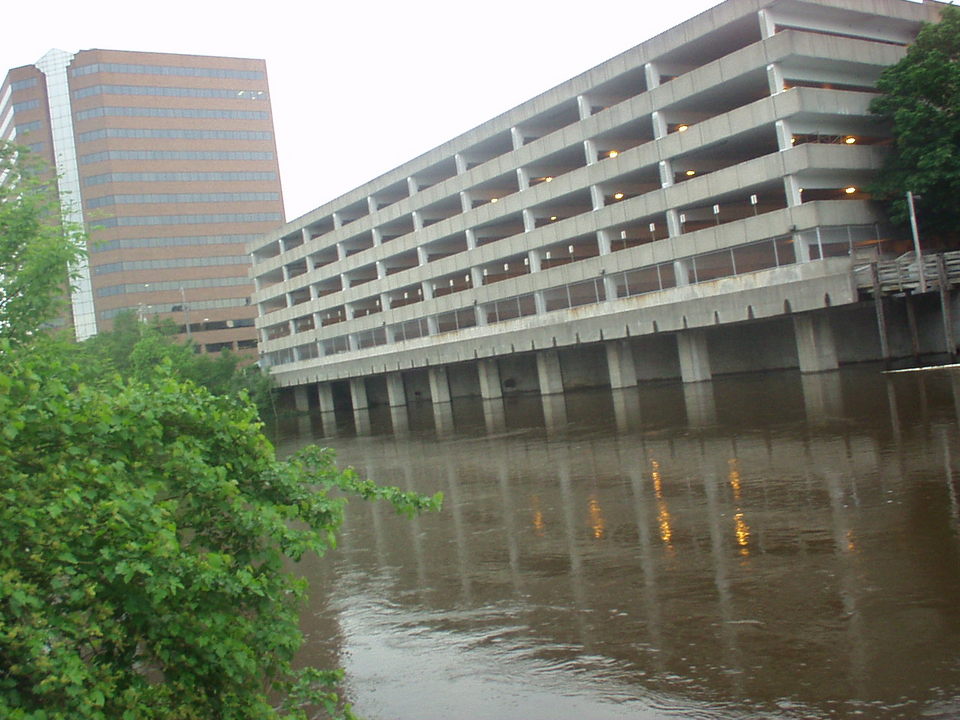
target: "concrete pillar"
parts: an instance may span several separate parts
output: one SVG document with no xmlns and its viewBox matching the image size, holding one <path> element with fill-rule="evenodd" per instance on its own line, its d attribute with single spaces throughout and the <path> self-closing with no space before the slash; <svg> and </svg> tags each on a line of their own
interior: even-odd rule
<svg viewBox="0 0 960 720">
<path fill-rule="evenodd" d="M 663 160 L 658 162 L 658 169 L 661 185 L 664 188 L 672 186 L 674 183 L 674 177 L 671 160 Z"/>
<path fill-rule="evenodd" d="M 609 230 L 599 230 L 597 234 L 598 247 L 600 255 L 606 255 L 611 254 L 612 251 L 611 234 Z"/>
<path fill-rule="evenodd" d="M 332 212 L 332 217 L 335 229 L 339 229 L 343 227 L 342 219 L 340 213 L 336 212 Z"/>
<path fill-rule="evenodd" d="M 598 151 L 596 143 L 591 140 L 584 140 L 584 149 L 587 165 L 598 163 Z"/>
<path fill-rule="evenodd" d="M 628 341 L 618 340 L 605 343 L 605 347 L 611 388 L 616 389 L 637 385 L 637 375 L 632 350 Z"/>
<path fill-rule="evenodd" d="M 424 229 L 424 225 L 421 213 L 418 211 L 414 211 L 410 214 L 412 215 L 412 220 L 415 231 L 420 231 Z M 422 261 L 421 264 L 425 264 Z"/>
<path fill-rule="evenodd" d="M 406 405 L 406 395 L 402 376 L 400 372 L 388 373 L 386 379 L 388 398 L 388 402 L 391 407 L 403 406 Z"/>
<path fill-rule="evenodd" d="M 771 95 L 775 95 L 784 91 L 784 77 L 780 63 L 771 63 L 766 67 L 767 73 L 768 85 Z"/>
<path fill-rule="evenodd" d="M 524 140 L 522 132 L 518 127 L 512 127 L 510 131 L 513 148 L 515 150 L 522 148 L 524 144 Z"/>
<path fill-rule="evenodd" d="M 536 273 L 541 271 L 541 259 L 537 250 L 530 250 L 527 254 L 527 262 L 530 269 L 530 273 Z"/>
<path fill-rule="evenodd" d="M 457 152 L 454 156 L 457 174 L 463 174 L 467 172 L 468 168 L 468 164 L 466 159 L 463 154 Z"/>
<path fill-rule="evenodd" d="M 298 412 L 304 413 L 309 411 L 309 405 L 307 387 L 302 385 L 293 387 L 295 407 Z"/>
<path fill-rule="evenodd" d="M 498 364 L 495 358 L 478 359 L 477 366 L 481 395 L 482 399 L 502 398 L 502 390 Z"/>
<path fill-rule="evenodd" d="M 591 104 L 589 98 L 583 95 L 578 95 L 577 97 L 578 111 L 580 119 L 584 120 L 590 117 L 591 113 Z"/>
<path fill-rule="evenodd" d="M 797 346 L 800 370 L 804 373 L 819 372 L 835 370 L 839 367 L 836 345 L 829 319 L 825 314 L 803 314 L 794 317 L 794 328 Z"/>
<path fill-rule="evenodd" d="M 378 205 L 376 199 L 372 196 L 367 196 L 368 211 L 371 215 L 379 210 Z"/>
<path fill-rule="evenodd" d="M 411 196 L 415 194 L 419 191 L 419 185 L 415 177 L 408 177 L 407 180 L 408 194 Z"/>
<path fill-rule="evenodd" d="M 374 246 L 381 246 L 383 242 L 382 239 L 382 231 L 378 228 L 372 228 L 371 231 Z"/>
<path fill-rule="evenodd" d="M 533 231 L 536 227 L 536 221 L 534 216 L 532 212 L 528 209 L 524 208 L 522 211 L 522 215 L 524 228 L 524 232 L 529 232 Z"/>
<path fill-rule="evenodd" d="M 660 86 L 660 74 L 654 63 L 646 63 L 644 66 L 644 72 L 647 89 L 651 90 Z"/>
<path fill-rule="evenodd" d="M 322 413 L 333 413 L 335 409 L 331 384 L 326 382 L 317 383 L 316 385 L 319 399 L 319 406 Z"/>
<path fill-rule="evenodd" d="M 603 209 L 605 200 L 602 189 L 596 185 L 590 185 L 590 193 L 593 210 Z"/>
<path fill-rule="evenodd" d="M 692 384 L 688 383 L 683 386 L 684 400 L 688 423 L 691 427 L 702 427 L 716 424 L 716 406 L 712 381 Z"/>
<path fill-rule="evenodd" d="M 843 413 L 843 407 L 840 377 L 839 373 L 810 373 L 801 375 L 804 404 L 808 421 L 814 423 L 842 417 Z"/>
<path fill-rule="evenodd" d="M 445 367 L 432 367 L 428 369 L 428 375 L 430 387 L 431 399 L 434 404 L 441 403 L 449 403 L 451 399 L 446 369 Z"/>
<path fill-rule="evenodd" d="M 505 419 L 505 410 L 504 403 L 502 398 L 495 398 L 483 401 L 483 407 L 485 424 L 488 434 L 503 432 L 506 426 Z"/>
<path fill-rule="evenodd" d="M 350 378 L 349 383 L 353 410 L 356 411 L 369 408 L 364 378 Z"/>
<path fill-rule="evenodd" d="M 468 191 L 461 191 L 459 195 L 461 203 L 461 211 L 464 213 L 469 212 L 472 208 L 472 200 Z"/>
<path fill-rule="evenodd" d="M 476 232 L 472 229 L 467 229 L 465 233 L 467 248 L 469 250 L 476 249 L 477 245 L 476 238 Z"/>
<path fill-rule="evenodd" d="M 662 113 L 658 111 L 654 111 L 651 116 L 653 127 L 653 131 L 655 139 L 660 139 L 666 137 L 668 133 L 666 120 Z"/>
<path fill-rule="evenodd" d="M 525 168 L 517 168 L 516 173 L 517 173 L 518 183 L 519 188 L 521 191 L 530 188 L 530 182 L 529 171 Z"/>
<path fill-rule="evenodd" d="M 784 182 L 787 204 L 790 207 L 796 207 L 802 205 L 802 200 L 800 184 L 795 176 L 791 175 L 784 176 Z"/>
<path fill-rule="evenodd" d="M 758 10 L 758 17 L 761 29 L 761 35 L 764 40 L 774 36 L 776 31 L 776 24 L 774 19 L 769 11 L 765 9 Z"/>
<path fill-rule="evenodd" d="M 455 428 L 452 409 L 452 405 L 448 402 L 439 403 L 434 401 L 432 406 L 436 436 L 441 438 L 449 436 L 454 432 Z"/>
<path fill-rule="evenodd" d="M 778 149 L 782 151 L 790 149 L 793 145 L 792 141 L 793 137 L 791 126 L 786 120 L 778 120 L 775 124 L 775 128 L 778 144 Z"/>
<path fill-rule="evenodd" d="M 554 349 L 540 351 L 536 356 L 539 385 L 540 391 L 542 395 L 560 394 L 563 393 L 563 383 L 558 351 Z"/>
<path fill-rule="evenodd" d="M 391 422 L 394 435 L 400 437 L 409 434 L 409 421 L 407 413 L 407 408 L 403 406 L 390 407 Z"/>
<path fill-rule="evenodd" d="M 712 378 L 706 334 L 703 330 L 689 330 L 677 334 L 678 353 L 680 364 L 682 382 L 691 383 L 706 381 Z"/>
</svg>

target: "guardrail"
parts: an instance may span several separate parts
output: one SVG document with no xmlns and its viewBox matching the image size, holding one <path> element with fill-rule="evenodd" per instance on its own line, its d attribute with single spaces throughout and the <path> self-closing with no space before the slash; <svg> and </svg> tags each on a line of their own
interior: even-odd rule
<svg viewBox="0 0 960 720">
<path fill-rule="evenodd" d="M 918 263 L 914 254 L 910 253 L 892 260 L 882 260 L 855 266 L 854 273 L 858 289 L 874 294 L 914 294 L 953 286 L 960 285 L 960 251 L 951 251 L 942 253 L 922 255 L 922 265 Z"/>
</svg>

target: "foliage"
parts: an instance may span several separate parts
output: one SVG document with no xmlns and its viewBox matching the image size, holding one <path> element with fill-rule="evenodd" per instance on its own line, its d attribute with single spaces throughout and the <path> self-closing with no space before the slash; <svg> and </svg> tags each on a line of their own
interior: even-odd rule
<svg viewBox="0 0 960 720">
<path fill-rule="evenodd" d="M 894 144 L 885 166 L 871 189 L 875 196 L 887 203 L 891 219 L 899 223 L 906 223 L 909 216 L 905 196 L 907 190 L 923 197 L 917 211 L 926 231 L 942 235 L 951 233 L 955 238 L 960 224 L 960 135 L 960 7 L 944 6 L 940 23 L 925 24 L 902 60 L 884 71 L 876 85 L 882 94 L 871 103 L 870 110 L 893 127 Z"/>
<path fill-rule="evenodd" d="M 306 584 L 287 569 L 306 552 L 323 553 L 334 545 L 347 498 L 383 499 L 407 515 L 438 508 L 441 500 L 361 481 L 352 470 L 337 470 L 331 451 L 310 447 L 288 461 L 278 461 L 246 396 L 221 390 L 218 395 L 188 379 L 193 353 L 140 323 L 94 345 L 73 344 L 36 330 L 53 315 L 64 286 L 64 264 L 83 257 L 78 235 L 44 223 L 56 207 L 49 202 L 49 188 L 17 168 L 15 154 L 3 154 L 11 181 L 0 200 L 0 293 L 0 584 L 0 717 L 11 720 L 263 720 L 307 717 L 307 707 L 334 717 L 353 717 L 334 691 L 339 673 L 314 669 L 295 671 L 291 662 L 301 642 L 297 617 Z M 225 360 L 211 360 L 210 385 L 234 383 L 236 366 Z"/>
<path fill-rule="evenodd" d="M 60 207 L 54 179 L 25 149 L 6 142 L 0 142 L 0 338 L 7 338 L 14 342 L 22 342 L 46 323 L 55 320 L 65 307 L 70 270 L 84 257 L 85 248 L 81 229 L 60 221 Z"/>
<path fill-rule="evenodd" d="M 108 388 L 83 384 L 83 371 L 43 351 L 23 351 L 1 344 L 0 414 L 5 418 L 0 444 L 0 714 L 12 720 L 72 718 L 205 719 L 307 717 L 270 706 L 268 697 L 303 697 L 304 684 L 313 685 L 306 698 L 324 703 L 334 717 L 344 711 L 328 687 L 337 677 L 329 673 L 294 673 L 290 663 L 301 641 L 296 618 L 305 585 L 284 572 L 284 562 L 308 552 L 323 553 L 334 544 L 345 501 L 335 490 L 367 499 L 386 499 L 404 514 L 438 507 L 440 501 L 359 480 L 352 470 L 338 471 L 330 451 L 310 448 L 286 463 L 277 461 L 251 406 L 235 398 L 216 395 L 176 378 L 165 365 L 148 381 L 114 381 Z"/>
<path fill-rule="evenodd" d="M 150 377 L 158 365 L 168 361 L 180 378 L 191 380 L 216 394 L 235 395 L 245 391 L 264 417 L 271 406 L 272 379 L 255 365 L 244 364 L 249 360 L 241 355 L 225 350 L 216 355 L 198 354 L 192 342 L 179 342 L 175 336 L 176 332 L 171 323 L 155 322 L 143 323 L 131 312 L 118 314 L 111 331 L 102 331 L 82 344 L 82 351 L 85 361 L 98 369 L 98 373 L 115 372 L 123 376 L 142 380 Z"/>
</svg>

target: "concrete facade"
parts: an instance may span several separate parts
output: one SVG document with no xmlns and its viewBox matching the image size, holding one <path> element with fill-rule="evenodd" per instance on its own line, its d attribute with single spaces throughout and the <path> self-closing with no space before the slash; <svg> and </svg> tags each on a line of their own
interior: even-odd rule
<svg viewBox="0 0 960 720">
<path fill-rule="evenodd" d="M 547 395 L 593 384 L 628 387 L 646 379 L 679 377 L 691 383 L 709 380 L 713 373 L 782 366 L 817 372 L 833 368 L 847 356 L 870 354 L 838 348 L 827 312 L 862 306 L 852 272 L 853 262 L 875 257 L 895 240 L 863 188 L 882 161 L 887 134 L 867 113 L 880 71 L 899 60 L 923 21 L 936 21 L 938 5 L 897 0 L 730 0 L 598 66 L 250 243 L 262 360 L 282 387 L 311 386 L 400 373 L 412 401 L 411 383 L 423 373 L 417 397 L 446 401 L 454 373 L 474 378 L 469 382 L 484 399 L 529 390 Z"/>
<path fill-rule="evenodd" d="M 82 268 L 80 284 L 72 299 L 72 323 L 79 340 L 111 327 L 114 316 L 124 310 L 171 319 L 205 351 L 256 349 L 256 339 L 246 243 L 283 224 L 284 217 L 265 64 L 262 60 L 85 49 L 76 53 L 52 50 L 35 64 L 12 69 L 0 87 L 0 138 L 26 146 L 58 169 L 65 215 L 86 226 L 91 240 L 88 266 Z"/>
</svg>

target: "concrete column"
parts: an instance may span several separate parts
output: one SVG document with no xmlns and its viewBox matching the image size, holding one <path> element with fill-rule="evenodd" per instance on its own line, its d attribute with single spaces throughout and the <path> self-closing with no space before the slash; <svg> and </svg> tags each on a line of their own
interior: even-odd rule
<svg viewBox="0 0 960 720">
<path fill-rule="evenodd" d="M 402 406 L 406 405 L 406 395 L 402 375 L 400 372 L 388 373 L 386 379 L 389 406 L 393 407 Z"/>
<path fill-rule="evenodd" d="M 674 183 L 674 178 L 672 164 L 669 160 L 663 160 L 658 163 L 658 168 L 662 188 L 671 187 Z"/>
<path fill-rule="evenodd" d="M 378 205 L 376 199 L 372 196 L 367 196 L 368 211 L 371 215 L 379 210 Z"/>
<path fill-rule="evenodd" d="M 780 63 L 770 63 L 766 69 L 767 73 L 768 85 L 771 95 L 775 95 L 784 91 L 784 77 Z"/>
<path fill-rule="evenodd" d="M 415 177 L 408 177 L 407 180 L 408 192 L 411 196 L 415 194 L 419 191 L 419 185 Z"/>
<path fill-rule="evenodd" d="M 382 235 L 382 231 L 378 228 L 372 228 L 371 231 L 374 247 L 380 246 L 383 244 Z"/>
<path fill-rule="evenodd" d="M 335 408 L 331 384 L 326 382 L 317 383 L 316 385 L 319 399 L 319 406 L 322 413 L 333 413 Z"/>
<path fill-rule="evenodd" d="M 590 117 L 591 113 L 591 104 L 589 98 L 583 95 L 578 95 L 577 97 L 578 111 L 580 119 L 584 120 Z"/>
<path fill-rule="evenodd" d="M 338 212 L 333 212 L 332 217 L 335 229 L 339 229 L 343 227 L 342 219 Z"/>
<path fill-rule="evenodd" d="M 535 218 L 532 212 L 528 209 L 524 208 L 522 211 L 522 215 L 524 227 L 524 232 L 532 232 L 535 228 Z"/>
<path fill-rule="evenodd" d="M 652 63 L 646 63 L 644 66 L 644 72 L 647 89 L 651 90 L 660 86 L 660 73 L 656 66 Z"/>
<path fill-rule="evenodd" d="M 802 204 L 801 190 L 800 185 L 795 176 L 791 175 L 784 176 L 784 185 L 788 207 L 796 207 Z"/>
<path fill-rule="evenodd" d="M 502 398 L 502 390 L 498 364 L 496 358 L 478 359 L 477 368 L 481 394 L 482 399 Z"/>
<path fill-rule="evenodd" d="M 691 383 L 710 380 L 712 376 L 706 335 L 703 330 L 688 330 L 677 334 L 677 340 L 682 382 Z"/>
<path fill-rule="evenodd" d="M 457 174 L 463 174 L 467 172 L 468 168 L 468 164 L 466 158 L 460 153 L 456 153 L 454 156 Z"/>
<path fill-rule="evenodd" d="M 590 185 L 590 193 L 593 210 L 598 210 L 604 208 L 604 197 L 602 189 L 596 185 Z"/>
<path fill-rule="evenodd" d="M 676 285 L 679 287 L 690 285 L 689 265 L 689 261 L 685 259 L 683 260 L 677 260 L 673 262 L 674 272 L 676 280 Z"/>
<path fill-rule="evenodd" d="M 543 291 L 537 291 L 533 292 L 535 304 L 535 315 L 542 315 L 546 313 L 546 305 L 544 297 Z"/>
<path fill-rule="evenodd" d="M 716 406 L 712 382 L 703 382 L 701 383 L 688 383 L 683 386 L 684 400 L 688 423 L 691 427 L 702 427 L 716 424 Z"/>
<path fill-rule="evenodd" d="M 525 168 L 520 167 L 516 170 L 518 181 L 518 186 L 521 191 L 530 188 L 530 180 L 529 171 Z"/>
<path fill-rule="evenodd" d="M 535 250 L 530 250 L 527 254 L 528 264 L 531 273 L 535 273 L 541 271 L 541 259 L 539 253 Z"/>
<path fill-rule="evenodd" d="M 665 137 L 668 133 L 666 120 L 661 112 L 657 111 L 654 111 L 651 116 L 652 120 L 654 137 L 658 139 Z"/>
<path fill-rule="evenodd" d="M 637 374 L 634 362 L 632 350 L 628 341 L 617 340 L 605 343 L 605 347 L 611 388 L 616 389 L 637 385 Z"/>
<path fill-rule="evenodd" d="M 309 228 L 305 227 L 301 229 L 301 233 L 302 239 L 304 244 L 308 243 L 311 240 Z"/>
<path fill-rule="evenodd" d="M 413 224 L 415 231 L 419 231 L 423 230 L 424 226 L 421 214 L 417 211 L 411 212 Z"/>
<path fill-rule="evenodd" d="M 839 367 L 836 345 L 828 316 L 824 314 L 802 314 L 794 317 L 794 328 L 797 346 L 800 370 L 804 373 L 819 372 L 835 370 Z"/>
<path fill-rule="evenodd" d="M 475 230 L 471 229 L 467 229 L 465 232 L 466 239 L 467 249 L 470 250 L 476 249 L 477 246 Z"/>
<path fill-rule="evenodd" d="M 513 148 L 515 150 L 519 149 L 523 147 L 524 141 L 523 135 L 521 130 L 517 127 L 512 127 L 510 131 Z"/>
<path fill-rule="evenodd" d="M 461 205 L 461 209 L 463 213 L 469 212 L 472 208 L 472 200 L 469 193 L 466 191 L 461 191 L 459 194 Z"/>
<path fill-rule="evenodd" d="M 769 11 L 765 9 L 758 10 L 758 17 L 760 25 L 762 38 L 767 39 L 771 37 L 775 34 L 775 22 Z"/>
<path fill-rule="evenodd" d="M 606 255 L 611 254 L 612 250 L 610 230 L 599 230 L 597 235 L 599 254 L 602 255 Z"/>
<path fill-rule="evenodd" d="M 807 418 L 810 422 L 817 422 L 824 421 L 834 418 L 842 417 L 843 413 L 842 393 L 839 373 L 810 373 L 801 375 L 804 402 Z"/>
<path fill-rule="evenodd" d="M 431 399 L 434 404 L 441 403 L 449 403 L 451 399 L 447 375 L 446 368 L 442 367 L 432 367 L 428 369 L 428 375 L 430 387 Z"/>
<path fill-rule="evenodd" d="M 349 383 L 352 403 L 354 412 L 355 411 L 369 408 L 364 379 L 362 378 L 350 378 Z"/>
<path fill-rule="evenodd" d="M 309 411 L 309 404 L 307 388 L 308 387 L 301 385 L 293 387 L 295 407 L 298 412 L 304 413 Z"/>
<path fill-rule="evenodd" d="M 596 143 L 591 140 L 584 140 L 584 149 L 586 161 L 588 165 L 598 163 L 598 151 Z"/>
<path fill-rule="evenodd" d="M 790 149 L 793 145 L 792 140 L 793 136 L 789 121 L 783 120 L 778 120 L 775 124 L 775 129 L 777 137 L 779 150 L 783 151 Z"/>
<path fill-rule="evenodd" d="M 541 351 L 537 353 L 536 357 L 539 385 L 540 391 L 542 395 L 560 394 L 563 393 L 563 383 L 558 351 L 554 349 Z"/>
</svg>

